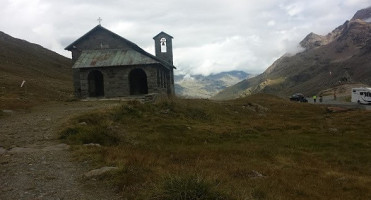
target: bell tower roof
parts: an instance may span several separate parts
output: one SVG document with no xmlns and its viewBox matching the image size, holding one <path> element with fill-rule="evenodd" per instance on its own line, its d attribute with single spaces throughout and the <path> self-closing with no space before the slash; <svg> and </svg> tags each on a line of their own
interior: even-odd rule
<svg viewBox="0 0 371 200">
<path fill-rule="evenodd" d="M 160 37 L 164 37 L 165 36 L 172 39 L 174 38 L 170 35 L 162 31 L 163 32 L 161 32 L 152 38 L 155 39 Z"/>
</svg>

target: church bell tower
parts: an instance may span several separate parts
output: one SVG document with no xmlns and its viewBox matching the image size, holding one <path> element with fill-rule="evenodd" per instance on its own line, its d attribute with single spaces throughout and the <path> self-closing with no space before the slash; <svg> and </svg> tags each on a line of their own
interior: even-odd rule
<svg viewBox="0 0 371 200">
<path fill-rule="evenodd" d="M 157 57 L 167 62 L 172 65 L 173 65 L 173 58 L 172 41 L 173 37 L 164 32 L 162 32 L 158 34 L 153 38 L 155 41 L 155 51 L 156 57 Z"/>
</svg>

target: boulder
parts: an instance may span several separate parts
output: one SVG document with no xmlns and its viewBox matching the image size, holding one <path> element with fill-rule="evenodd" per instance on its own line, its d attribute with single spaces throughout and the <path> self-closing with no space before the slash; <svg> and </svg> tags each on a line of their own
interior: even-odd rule
<svg viewBox="0 0 371 200">
<path fill-rule="evenodd" d="M 92 170 L 84 174 L 84 176 L 88 178 L 96 176 L 99 176 L 103 174 L 111 171 L 117 170 L 120 168 L 116 167 L 109 167 L 105 166 L 107 167 L 103 167 L 99 169 Z"/>
</svg>

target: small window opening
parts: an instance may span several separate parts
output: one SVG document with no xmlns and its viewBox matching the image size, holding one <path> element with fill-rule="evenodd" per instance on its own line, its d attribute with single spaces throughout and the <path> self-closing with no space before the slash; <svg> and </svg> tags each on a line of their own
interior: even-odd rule
<svg viewBox="0 0 371 200">
<path fill-rule="evenodd" d="M 163 78 L 161 69 L 160 71 L 160 87 L 162 87 Z"/>
<path fill-rule="evenodd" d="M 157 86 L 160 87 L 160 71 L 157 67 Z"/>
<path fill-rule="evenodd" d="M 163 88 L 165 88 L 166 82 L 165 72 L 163 72 Z"/>
<path fill-rule="evenodd" d="M 164 73 L 164 88 L 167 88 L 167 75 L 168 74 Z"/>
</svg>

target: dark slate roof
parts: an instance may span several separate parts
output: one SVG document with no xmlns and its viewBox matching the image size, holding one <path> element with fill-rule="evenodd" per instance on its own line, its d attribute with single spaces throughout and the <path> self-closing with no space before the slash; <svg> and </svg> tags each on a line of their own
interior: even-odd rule
<svg viewBox="0 0 371 200">
<path fill-rule="evenodd" d="M 172 68 L 176 69 L 177 68 L 173 65 L 151 54 L 147 52 L 138 46 L 134 43 L 128 40 L 109 30 L 100 25 L 97 25 L 97 26 L 72 43 L 65 48 L 65 50 L 69 50 L 70 51 L 72 50 L 74 45 L 82 40 L 90 34 L 99 29 L 101 29 L 111 34 L 127 43 L 131 48 L 139 53 L 140 53 L 153 59 L 156 60 L 163 65 L 168 68 Z M 162 32 L 157 35 L 163 33 L 165 32 Z"/>
<path fill-rule="evenodd" d="M 132 46 L 135 46 L 139 48 L 137 45 L 130 41 L 109 30 L 100 25 L 98 25 L 91 30 L 85 34 L 69 45 L 64 49 L 67 50 L 71 51 L 76 43 L 78 43 L 86 37 L 92 33 L 100 29 L 105 31 L 111 34 L 127 43 Z"/>
<path fill-rule="evenodd" d="M 73 68 L 85 68 L 100 67 L 123 66 L 143 65 L 152 64 L 161 64 L 161 62 L 144 55 L 134 50 L 112 49 L 106 49 L 102 50 L 87 50 L 82 52 L 78 59 L 73 66 Z"/>
<path fill-rule="evenodd" d="M 163 34 L 169 36 L 167 37 L 174 38 L 172 36 L 162 31 L 163 32 L 161 32 L 152 38 L 154 39 L 159 36 Z"/>
</svg>

